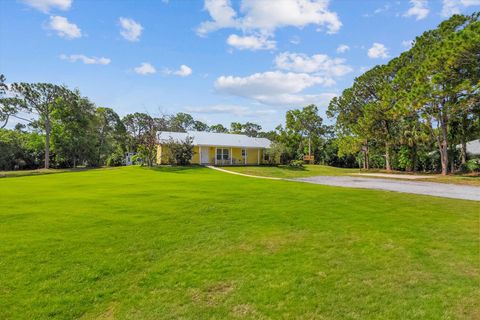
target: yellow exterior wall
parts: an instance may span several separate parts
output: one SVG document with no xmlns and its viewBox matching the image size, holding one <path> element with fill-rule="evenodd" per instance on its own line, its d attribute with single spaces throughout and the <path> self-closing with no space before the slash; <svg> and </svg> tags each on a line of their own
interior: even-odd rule
<svg viewBox="0 0 480 320">
<path fill-rule="evenodd" d="M 247 165 L 254 165 L 258 164 L 258 148 L 248 148 L 247 151 Z"/>
<path fill-rule="evenodd" d="M 247 165 L 257 165 L 258 161 L 258 151 L 260 151 L 260 164 L 264 163 L 263 159 L 264 151 L 263 149 L 253 148 L 246 148 L 247 156 Z M 244 160 L 242 157 L 241 152 L 242 148 L 217 147 L 220 148 L 225 148 L 229 149 L 231 153 L 232 161 L 234 165 L 244 165 Z M 169 164 L 167 157 L 168 150 L 166 146 L 158 145 L 157 148 L 157 164 Z M 216 152 L 216 147 L 202 146 L 201 149 L 209 148 L 209 154 L 208 159 L 210 164 L 215 164 Z M 200 150 L 199 146 L 194 146 L 194 154 L 191 161 L 192 164 L 200 164 Z"/>
</svg>

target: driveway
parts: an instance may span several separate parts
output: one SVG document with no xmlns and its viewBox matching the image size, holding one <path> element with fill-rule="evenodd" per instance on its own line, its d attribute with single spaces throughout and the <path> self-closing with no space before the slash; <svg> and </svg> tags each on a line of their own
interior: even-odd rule
<svg viewBox="0 0 480 320">
<path fill-rule="evenodd" d="M 313 177 L 289 179 L 293 181 L 300 181 L 309 183 L 343 187 L 360 188 L 385 190 L 399 192 L 426 195 L 442 197 L 469 200 L 480 201 L 480 187 L 447 184 L 430 182 L 410 181 L 406 181 L 387 179 L 370 178 L 343 176 L 315 176 Z"/>
</svg>

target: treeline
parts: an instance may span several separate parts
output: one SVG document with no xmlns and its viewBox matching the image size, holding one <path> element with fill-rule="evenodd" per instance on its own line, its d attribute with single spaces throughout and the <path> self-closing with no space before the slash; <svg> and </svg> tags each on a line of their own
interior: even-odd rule
<svg viewBox="0 0 480 320">
<path fill-rule="evenodd" d="M 180 113 L 155 117 L 145 113 L 128 114 L 122 118 L 111 108 L 98 107 L 86 97 L 82 96 L 78 90 L 71 90 L 67 87 L 46 83 L 14 83 L 7 86 L 5 76 L 0 75 L 0 170 L 48 168 L 70 168 L 80 166 L 96 167 L 103 166 L 116 166 L 124 164 L 126 152 L 137 153 L 139 161 L 148 165 L 153 165 L 156 157 L 156 136 L 159 131 L 203 131 L 241 133 L 251 136 L 259 136 L 263 134 L 260 125 L 248 122 L 243 124 L 234 121 L 229 129 L 220 124 L 209 126 L 186 113 Z M 6 125 L 15 121 L 20 121 L 12 130 L 5 129 Z"/>
<path fill-rule="evenodd" d="M 355 79 L 353 85 L 331 101 L 327 114 L 336 120 L 337 143 L 340 155 L 357 155 L 361 153 L 361 161 L 364 168 L 368 169 L 371 165 L 382 166 L 387 170 L 398 169 L 410 171 L 423 170 L 447 172 L 455 172 L 467 163 L 466 141 L 480 137 L 480 31 L 479 12 L 470 16 L 456 15 L 443 22 L 435 29 L 424 33 L 415 39 L 412 48 L 384 65 L 377 66 Z"/>
</svg>

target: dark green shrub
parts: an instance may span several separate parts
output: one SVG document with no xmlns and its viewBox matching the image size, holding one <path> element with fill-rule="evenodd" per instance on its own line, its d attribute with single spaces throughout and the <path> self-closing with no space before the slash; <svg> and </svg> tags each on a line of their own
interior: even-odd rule
<svg viewBox="0 0 480 320">
<path fill-rule="evenodd" d="M 480 159 L 472 159 L 461 165 L 460 166 L 460 172 L 465 173 L 480 172 Z"/>
</svg>

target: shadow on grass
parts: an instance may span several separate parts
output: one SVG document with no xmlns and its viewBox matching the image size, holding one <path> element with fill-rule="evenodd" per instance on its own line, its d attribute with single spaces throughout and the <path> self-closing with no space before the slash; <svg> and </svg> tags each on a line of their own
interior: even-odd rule
<svg viewBox="0 0 480 320">
<path fill-rule="evenodd" d="M 0 171 L 0 178 L 16 178 L 30 176 L 37 176 L 53 174 L 67 173 L 78 172 L 82 172 L 101 169 L 102 168 L 68 168 L 66 169 L 44 169 L 28 170 L 6 171 Z"/>
<path fill-rule="evenodd" d="M 205 167 L 198 165 L 179 166 L 163 165 L 162 166 L 148 167 L 142 167 L 143 169 L 148 170 L 167 173 L 181 173 L 179 174 L 187 173 L 191 172 L 193 170 L 197 170 L 204 169 Z"/>
</svg>

